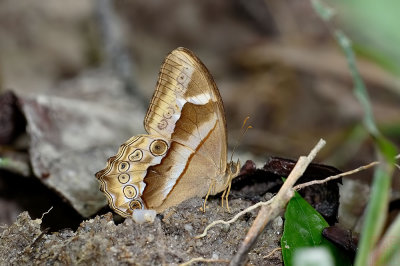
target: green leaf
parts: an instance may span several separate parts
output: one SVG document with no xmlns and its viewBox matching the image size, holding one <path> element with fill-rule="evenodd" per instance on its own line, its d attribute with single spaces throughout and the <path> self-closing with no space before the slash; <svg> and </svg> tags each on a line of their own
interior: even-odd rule
<svg viewBox="0 0 400 266">
<path fill-rule="evenodd" d="M 293 260 L 294 254 L 299 248 L 308 247 L 325 247 L 330 253 L 333 258 L 335 258 L 335 265 L 340 265 L 342 266 L 351 265 L 350 259 L 345 256 L 345 254 L 322 236 L 322 230 L 329 226 L 322 216 L 306 201 L 297 193 L 289 202 L 286 209 L 285 216 L 284 232 L 281 241 L 282 253 L 285 266 L 293 265 Z"/>
</svg>

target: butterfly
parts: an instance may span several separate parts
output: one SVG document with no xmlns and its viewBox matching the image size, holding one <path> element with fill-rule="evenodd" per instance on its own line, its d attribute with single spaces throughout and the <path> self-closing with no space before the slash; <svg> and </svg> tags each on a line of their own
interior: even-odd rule
<svg viewBox="0 0 400 266">
<path fill-rule="evenodd" d="M 227 131 L 223 103 L 215 82 L 207 69 L 194 53 L 183 47 L 174 50 L 167 55 L 161 66 L 156 89 L 144 120 L 144 127 L 148 134 L 134 136 L 121 145 L 116 155 L 108 159 L 106 168 L 96 173 L 96 177 L 100 183 L 100 190 L 105 193 L 110 206 L 115 212 L 124 217 L 131 216 L 134 209 L 153 209 L 160 212 L 185 200 L 197 196 L 203 197 L 216 194 L 223 191 L 227 201 L 231 180 L 238 175 L 240 167 L 240 161 L 227 163 Z"/>
</svg>

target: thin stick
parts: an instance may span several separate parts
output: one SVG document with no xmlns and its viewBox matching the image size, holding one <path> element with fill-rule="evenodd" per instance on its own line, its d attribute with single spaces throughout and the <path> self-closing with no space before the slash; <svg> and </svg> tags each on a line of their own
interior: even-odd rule
<svg viewBox="0 0 400 266">
<path fill-rule="evenodd" d="M 231 260 L 230 265 L 244 265 L 248 253 L 267 224 L 273 219 L 278 216 L 287 204 L 289 200 L 293 197 L 294 193 L 293 187 L 296 182 L 303 174 L 307 167 L 326 143 L 322 138 L 320 140 L 307 157 L 301 156 L 293 169 L 272 202 L 269 206 L 262 206 L 260 211 L 239 248 L 238 251 Z"/>
<path fill-rule="evenodd" d="M 283 248 L 278 247 L 280 248 L 276 248 L 272 250 L 272 251 L 268 253 L 269 254 L 265 256 L 262 258 L 266 259 L 270 257 L 276 252 L 281 250 Z"/>
<path fill-rule="evenodd" d="M 351 175 L 370 168 L 379 164 L 381 162 L 377 161 L 375 161 L 365 165 L 361 166 L 357 168 L 340 174 L 332 176 L 330 176 L 322 180 L 315 180 L 300 184 L 293 187 L 296 191 L 300 190 L 306 187 L 317 184 L 322 184 L 335 179 L 346 176 Z M 400 159 L 400 154 L 395 157 L 395 159 Z M 400 170 L 400 166 L 397 164 L 394 165 Z"/>
<path fill-rule="evenodd" d="M 40 219 L 41 220 L 42 220 L 44 216 L 48 214 L 53 208 L 53 206 L 51 206 L 49 210 L 43 213 Z"/>
<path fill-rule="evenodd" d="M 322 184 L 332 180 L 337 179 L 341 177 L 351 175 L 358 172 L 368 169 L 380 163 L 377 161 L 374 162 L 370 163 L 367 165 L 362 166 L 352 170 L 336 175 L 332 176 L 330 176 L 322 180 L 315 180 L 300 184 L 293 187 L 293 189 L 297 191 L 309 186 L 317 184 Z"/>
<path fill-rule="evenodd" d="M 229 262 L 229 260 L 215 259 L 206 259 L 201 257 L 197 257 L 192 259 L 187 262 L 178 265 L 181 266 L 187 266 L 192 264 L 196 262 L 200 262 L 213 263 L 224 263 L 228 264 Z"/>
<path fill-rule="evenodd" d="M 265 202 L 258 202 L 258 203 L 251 206 L 238 213 L 231 219 L 227 221 L 221 220 L 217 220 L 208 225 L 204 230 L 202 234 L 195 236 L 197 239 L 205 237 L 207 234 L 208 230 L 218 224 L 223 224 L 228 225 L 235 222 L 237 220 L 246 213 L 247 213 L 261 206 L 267 205 L 271 204 L 273 198 L 272 197 L 269 201 Z"/>
</svg>

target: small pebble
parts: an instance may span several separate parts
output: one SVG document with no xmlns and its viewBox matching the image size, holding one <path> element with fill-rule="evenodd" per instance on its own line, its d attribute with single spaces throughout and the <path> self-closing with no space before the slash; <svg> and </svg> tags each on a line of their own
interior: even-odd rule
<svg viewBox="0 0 400 266">
<path fill-rule="evenodd" d="M 151 234 L 147 236 L 147 241 L 150 242 L 154 241 L 154 237 L 155 239 L 154 235 Z"/>
<path fill-rule="evenodd" d="M 194 229 L 193 228 L 191 224 L 185 224 L 184 227 L 185 230 L 189 232 L 190 232 Z"/>
<path fill-rule="evenodd" d="M 134 210 L 132 216 L 133 219 L 136 223 L 141 224 L 145 222 L 153 223 L 156 216 L 156 211 L 152 210 Z"/>
<path fill-rule="evenodd" d="M 221 227 L 224 232 L 228 232 L 230 228 L 230 225 L 228 224 L 223 224 Z"/>
</svg>

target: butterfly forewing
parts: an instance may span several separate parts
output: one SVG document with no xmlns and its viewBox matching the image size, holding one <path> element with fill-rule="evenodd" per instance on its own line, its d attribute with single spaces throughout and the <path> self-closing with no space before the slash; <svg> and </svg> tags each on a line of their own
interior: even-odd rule
<svg viewBox="0 0 400 266">
<path fill-rule="evenodd" d="M 160 134 L 171 138 L 171 148 L 161 165 L 155 165 L 145 178 L 147 186 L 143 195 L 143 199 L 148 207 L 160 211 L 193 196 L 204 196 L 207 192 L 211 183 L 217 181 L 220 176 L 225 174 L 227 147 L 226 125 L 222 101 L 212 76 L 206 68 L 194 54 L 185 48 L 178 48 L 169 54 L 162 65 L 156 90 L 145 119 L 145 128 L 151 134 Z M 172 100 L 166 105 L 167 96 Z"/>
</svg>

